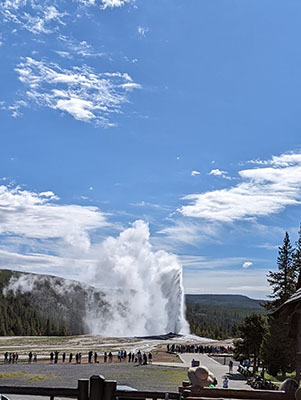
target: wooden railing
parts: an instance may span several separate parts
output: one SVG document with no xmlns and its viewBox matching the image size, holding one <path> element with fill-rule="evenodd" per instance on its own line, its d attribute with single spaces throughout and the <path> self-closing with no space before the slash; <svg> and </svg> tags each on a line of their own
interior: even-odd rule
<svg viewBox="0 0 301 400">
<path fill-rule="evenodd" d="M 184 386 L 179 388 L 179 391 L 182 395 L 185 400 L 189 400 L 216 399 L 244 399 L 249 400 L 253 399 L 260 400 L 295 400 L 294 394 L 283 392 L 285 391 L 263 390 L 234 389 L 214 388 L 203 388 L 195 391 Z"/>
<path fill-rule="evenodd" d="M 144 400 L 148 399 L 155 400 L 166 398 L 166 392 L 126 390 L 119 390 L 116 381 L 110 380 L 106 380 L 103 376 L 95 375 L 88 380 L 79 380 L 77 388 L 63 388 L 31 387 L 7 386 L 0 386 L 0 393 L 4 395 L 14 394 L 19 395 L 42 396 L 48 397 L 52 400 L 56 397 L 73 398 L 80 400 Z M 217 399 L 276 400 L 292 400 L 296 397 L 292 394 L 281 391 L 257 390 L 231 389 L 215 388 L 205 388 L 195 391 L 185 385 L 183 385 L 178 392 L 168 392 L 168 399 L 173 400 L 196 400 Z"/>
<path fill-rule="evenodd" d="M 20 395 L 43 396 L 50 397 L 50 399 L 54 399 L 55 397 L 74 398 L 81 400 L 89 400 L 89 380 L 82 380 L 84 379 L 78 381 L 78 388 L 69 388 L 37 387 L 31 387 L 9 386 L 0 386 L 0 394 L 7 395 L 11 394 Z"/>
</svg>

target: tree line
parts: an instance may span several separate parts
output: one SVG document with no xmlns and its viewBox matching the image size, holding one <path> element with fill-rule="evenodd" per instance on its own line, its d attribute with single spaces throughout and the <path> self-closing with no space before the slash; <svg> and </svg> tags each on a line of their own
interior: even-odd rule
<svg viewBox="0 0 301 400">
<path fill-rule="evenodd" d="M 5 297 L 3 294 L 3 290 L 7 285 L 13 272 L 6 270 L 2 270 L 0 278 L 0 336 L 25 336 L 42 335 L 51 336 L 66 335 L 70 334 L 63 323 L 58 323 L 51 319 L 40 314 L 36 308 L 32 304 L 28 295 L 19 293 L 15 295 L 10 291 Z"/>
<path fill-rule="evenodd" d="M 267 312 L 266 316 L 262 314 L 254 313 L 246 317 L 242 323 L 238 326 L 238 332 L 240 339 L 235 340 L 235 358 L 241 361 L 245 359 L 253 359 L 253 373 L 257 371 L 260 364 L 264 366 L 271 375 L 275 376 L 280 373 L 285 377 L 286 373 L 294 371 L 295 367 L 296 348 L 296 344 L 295 340 L 288 337 L 287 329 L 282 321 L 273 317 L 271 313 L 277 309 L 291 297 L 301 285 L 301 224 L 298 233 L 298 239 L 293 247 L 288 234 L 286 231 L 282 246 L 278 247 L 277 271 L 269 271 L 267 275 L 267 280 L 271 287 L 270 300 L 263 305 Z"/>
</svg>

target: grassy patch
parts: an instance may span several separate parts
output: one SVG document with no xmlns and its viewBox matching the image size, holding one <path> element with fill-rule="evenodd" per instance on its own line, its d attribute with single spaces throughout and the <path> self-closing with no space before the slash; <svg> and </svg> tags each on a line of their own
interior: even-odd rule
<svg viewBox="0 0 301 400">
<path fill-rule="evenodd" d="M 29 375 L 28 373 L 14 372 L 2 372 L 4 373 L 0 373 L 0 379 L 7 379 L 19 377 L 25 377 Z"/>
<path fill-rule="evenodd" d="M 38 382 L 44 380 L 44 379 L 55 378 L 55 375 L 51 374 L 46 374 L 42 375 L 43 374 L 39 375 L 33 375 L 27 380 L 30 382 Z"/>
<path fill-rule="evenodd" d="M 55 378 L 55 375 L 51 374 L 41 374 L 39 375 L 26 373 L 18 372 L 2 372 L 4 373 L 0 373 L 0 379 L 8 379 L 23 378 L 27 378 L 29 382 L 37 382 L 41 381 L 45 379 L 51 378 Z"/>
<path fill-rule="evenodd" d="M 283 378 L 282 374 L 278 374 L 277 376 L 273 376 L 269 374 L 266 371 L 264 375 L 265 379 L 272 380 L 270 381 L 281 383 L 286 379 L 288 378 L 292 378 L 295 379 L 296 377 L 296 373 L 294 370 L 294 372 L 286 374 L 285 378 Z"/>
</svg>

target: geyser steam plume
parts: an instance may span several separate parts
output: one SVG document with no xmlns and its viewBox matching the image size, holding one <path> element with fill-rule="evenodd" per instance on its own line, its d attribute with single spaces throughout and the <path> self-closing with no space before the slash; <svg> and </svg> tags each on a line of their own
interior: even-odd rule
<svg viewBox="0 0 301 400">
<path fill-rule="evenodd" d="M 185 319 L 184 293 L 182 283 L 182 269 L 176 256 L 165 251 L 154 251 L 149 240 L 150 234 L 148 225 L 144 221 L 138 220 L 128 229 L 122 232 L 117 238 L 109 237 L 101 244 L 100 259 L 96 265 L 89 267 L 85 274 L 85 281 L 100 289 L 106 293 L 106 300 L 110 305 L 109 313 L 104 314 L 90 303 L 87 308 L 86 322 L 91 333 L 115 336 L 138 336 L 160 334 L 169 332 L 184 333 L 189 333 L 188 324 Z"/>
</svg>

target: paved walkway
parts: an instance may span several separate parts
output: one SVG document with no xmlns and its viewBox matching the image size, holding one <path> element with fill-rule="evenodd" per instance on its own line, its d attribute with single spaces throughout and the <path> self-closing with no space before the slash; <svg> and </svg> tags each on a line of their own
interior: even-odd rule
<svg viewBox="0 0 301 400">
<path fill-rule="evenodd" d="M 184 353 L 179 355 L 183 363 L 153 363 L 158 365 L 181 368 L 190 368 L 192 359 L 196 361 L 200 361 L 200 365 L 204 365 L 213 373 L 216 378 L 218 382 L 217 387 L 222 387 L 222 383 L 225 375 L 227 375 L 229 379 L 229 388 L 246 389 L 250 389 L 250 387 L 246 384 L 246 380 L 241 374 L 237 372 L 237 367 L 233 366 L 233 373 L 230 374 L 228 365 L 223 365 L 217 361 L 205 354 Z"/>
</svg>

